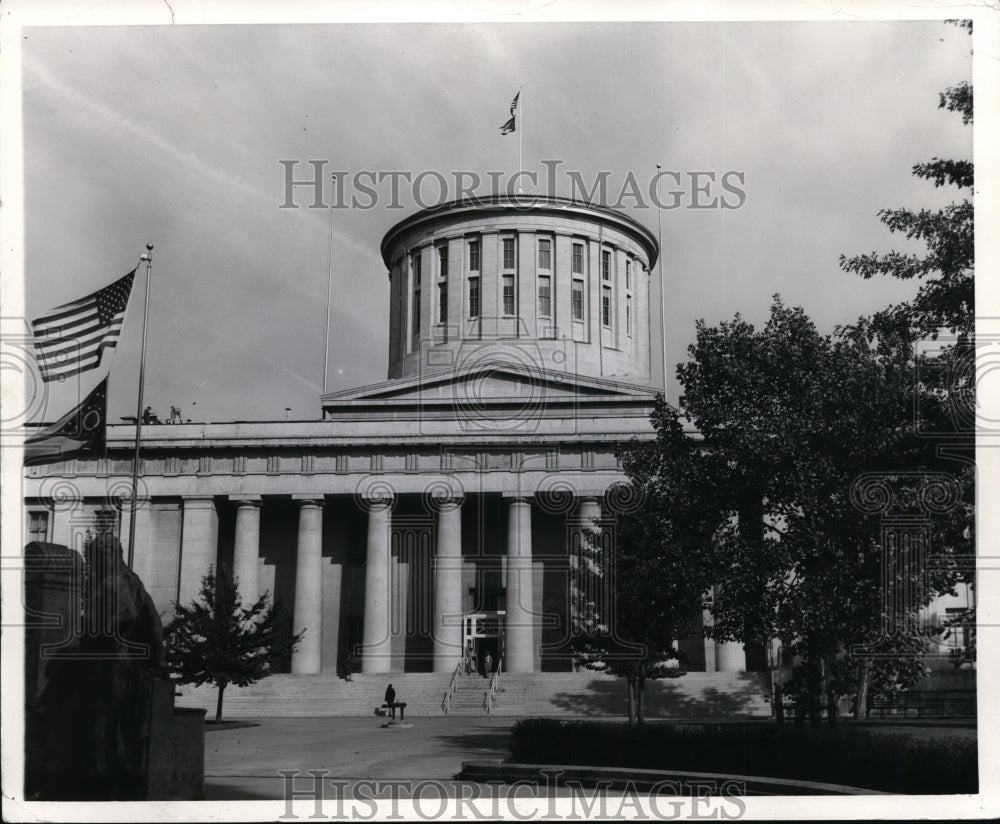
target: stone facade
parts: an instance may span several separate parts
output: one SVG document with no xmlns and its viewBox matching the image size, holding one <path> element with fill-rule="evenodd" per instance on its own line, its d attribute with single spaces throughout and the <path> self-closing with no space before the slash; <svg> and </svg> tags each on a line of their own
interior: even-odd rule
<svg viewBox="0 0 1000 824">
<path fill-rule="evenodd" d="M 321 397 L 322 420 L 307 422 L 195 423 L 145 427 L 134 565 L 163 614 L 195 598 L 202 577 L 211 565 L 231 564 L 246 598 L 267 591 L 283 600 L 291 629 L 307 631 L 291 658 L 292 674 L 334 672 L 353 651 L 365 672 L 419 671 L 451 672 L 470 647 L 513 671 L 570 670 L 571 658 L 566 649 L 571 545 L 620 498 L 614 491 L 622 477 L 615 451 L 634 437 L 650 437 L 648 417 L 656 396 L 649 386 L 649 275 L 659 248 L 646 228 L 613 210 L 555 198 L 493 198 L 453 203 L 416 213 L 388 231 L 381 247 L 391 284 L 388 381 Z M 132 426 L 109 426 L 107 459 L 73 460 L 28 470 L 24 481 L 31 537 L 78 547 L 98 517 L 114 518 L 121 536 L 128 538 Z"/>
</svg>

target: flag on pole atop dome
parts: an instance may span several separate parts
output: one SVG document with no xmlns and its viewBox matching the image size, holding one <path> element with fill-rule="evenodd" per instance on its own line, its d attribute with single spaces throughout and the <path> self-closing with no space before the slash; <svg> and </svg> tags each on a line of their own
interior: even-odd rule
<svg viewBox="0 0 1000 824">
<path fill-rule="evenodd" d="M 516 129 L 516 111 L 518 107 L 520 93 L 520 89 L 515 95 L 510 106 L 510 117 L 500 128 L 501 134 L 505 135 L 515 131 Z"/>
<path fill-rule="evenodd" d="M 80 299 L 57 307 L 36 318 L 32 323 L 36 357 L 43 381 L 62 380 L 101 365 L 103 351 L 116 347 L 123 325 L 125 312 L 131 292 L 136 268 L 110 285 Z"/>
</svg>

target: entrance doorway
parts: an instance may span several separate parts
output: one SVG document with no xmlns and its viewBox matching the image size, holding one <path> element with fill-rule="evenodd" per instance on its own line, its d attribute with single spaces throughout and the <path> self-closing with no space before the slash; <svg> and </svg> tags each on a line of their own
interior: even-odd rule
<svg viewBox="0 0 1000 824">
<path fill-rule="evenodd" d="M 496 670 L 503 656 L 504 642 L 504 611 L 493 611 L 466 615 L 463 624 L 463 641 L 466 652 L 466 670 L 471 673 L 474 666 L 475 674 L 488 677 L 487 666 L 487 657 L 489 657 L 492 671 Z M 469 653 L 474 653 L 474 657 Z"/>
</svg>

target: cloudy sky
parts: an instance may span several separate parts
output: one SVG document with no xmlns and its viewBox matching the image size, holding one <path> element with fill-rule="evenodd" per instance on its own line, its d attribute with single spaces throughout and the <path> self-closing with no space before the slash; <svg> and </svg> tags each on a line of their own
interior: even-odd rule
<svg viewBox="0 0 1000 824">
<path fill-rule="evenodd" d="M 714 323 L 740 312 L 757 323 L 766 317 L 773 293 L 806 310 L 824 331 L 913 293 L 913 284 L 863 281 L 838 269 L 839 254 L 904 247 L 876 219 L 880 207 L 938 205 L 953 194 L 911 177 L 911 166 L 932 157 L 972 157 L 972 128 L 937 106 L 939 90 L 971 77 L 970 37 L 941 21 L 857 20 L 820 23 L 614 23 L 132 26 L 32 28 L 22 43 L 27 318 L 100 287 L 131 270 L 147 242 L 155 243 L 146 368 L 146 400 L 162 414 L 174 403 L 192 420 L 274 419 L 319 417 L 331 209 L 310 209 L 311 193 L 296 189 L 297 209 L 284 209 L 284 160 L 297 160 L 296 177 L 311 175 L 309 159 L 346 172 L 442 172 L 451 183 L 456 172 L 513 174 L 518 164 L 518 136 L 498 133 L 514 91 L 522 88 L 522 167 L 540 174 L 537 191 L 546 191 L 542 161 L 560 161 L 555 194 L 571 196 L 569 170 L 589 181 L 605 170 L 612 201 L 630 173 L 645 184 L 656 170 L 742 173 L 746 201 L 739 209 L 691 209 L 688 194 L 677 209 L 641 208 L 627 198 L 622 208 L 654 231 L 662 220 L 669 400 L 678 398 L 673 366 L 684 358 L 698 317 Z M 334 211 L 333 300 L 329 380 L 330 391 L 384 380 L 387 368 L 388 283 L 378 244 L 391 225 L 416 210 L 413 188 L 403 181 L 395 210 L 385 183 L 374 207 Z M 136 290 L 112 373 L 110 419 L 134 412 L 143 293 Z M 441 199 L 430 177 L 422 190 L 425 203 Z M 654 355 L 654 384 L 662 385 L 659 354 Z"/>
</svg>

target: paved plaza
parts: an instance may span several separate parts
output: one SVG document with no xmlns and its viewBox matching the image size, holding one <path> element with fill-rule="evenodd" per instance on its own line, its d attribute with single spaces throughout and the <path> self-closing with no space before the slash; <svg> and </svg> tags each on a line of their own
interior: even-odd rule
<svg viewBox="0 0 1000 824">
<path fill-rule="evenodd" d="M 463 761 L 507 758 L 510 730 L 517 718 L 415 717 L 410 728 L 383 728 L 386 719 L 372 716 L 358 718 L 326 717 L 261 719 L 258 726 L 216 730 L 205 733 L 205 795 L 210 800 L 282 798 L 284 780 L 277 770 L 297 770 L 309 781 L 308 770 L 325 770 L 329 777 L 351 781 L 363 779 L 398 780 L 450 780 L 459 772 Z"/>
<path fill-rule="evenodd" d="M 208 731 L 205 740 L 205 794 L 207 800 L 245 800 L 282 799 L 285 780 L 278 770 L 297 770 L 307 785 L 310 781 L 309 771 L 325 771 L 327 778 L 348 781 L 348 786 L 359 780 L 426 780 L 449 781 L 460 772 L 463 761 L 500 760 L 509 758 L 509 735 L 517 718 L 463 717 L 414 717 L 410 728 L 383 728 L 386 719 L 374 717 L 347 717 L 265 718 L 256 723 L 260 725 Z M 949 722 L 863 722 L 862 729 L 871 734 L 903 731 L 916 738 L 939 737 L 976 737 L 974 721 Z"/>
</svg>

